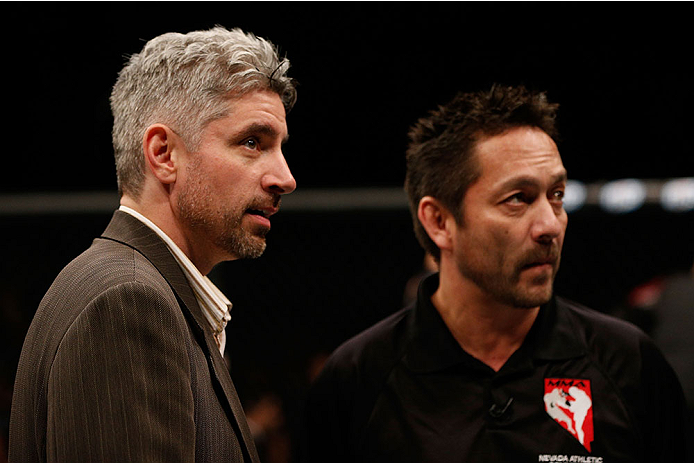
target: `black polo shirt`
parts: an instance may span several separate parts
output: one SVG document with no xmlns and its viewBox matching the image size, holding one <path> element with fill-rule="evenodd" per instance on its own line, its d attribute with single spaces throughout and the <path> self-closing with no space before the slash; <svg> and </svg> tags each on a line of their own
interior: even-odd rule
<svg viewBox="0 0 694 463">
<path fill-rule="evenodd" d="M 661 354 L 641 331 L 629 324 L 556 297 L 542 308 L 524 343 L 497 373 L 465 352 L 453 338 L 430 299 L 438 285 L 438 275 L 433 275 L 421 284 L 416 305 L 391 316 L 342 345 L 334 352 L 313 388 L 307 404 L 307 425 L 306 462 L 505 462 L 669 462 L 682 461 L 684 434 L 684 402 L 681 386 Z"/>
</svg>

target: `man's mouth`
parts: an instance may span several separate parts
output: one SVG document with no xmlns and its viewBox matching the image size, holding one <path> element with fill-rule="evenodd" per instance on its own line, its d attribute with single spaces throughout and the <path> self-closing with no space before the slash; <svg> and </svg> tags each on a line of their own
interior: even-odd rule
<svg viewBox="0 0 694 463">
<path fill-rule="evenodd" d="M 279 194 L 270 198 L 256 198 L 256 200 L 251 202 L 245 211 L 246 215 L 254 217 L 255 222 L 265 228 L 270 228 L 270 219 L 274 214 L 278 212 L 281 200 Z"/>
<path fill-rule="evenodd" d="M 544 259 L 542 260 L 534 261 L 530 263 L 525 265 L 524 268 L 529 268 L 541 266 L 545 265 L 554 266 L 557 260 L 553 259 Z"/>
<path fill-rule="evenodd" d="M 247 214 L 255 215 L 265 217 L 263 218 L 268 218 L 278 212 L 281 200 L 281 197 L 278 195 L 268 199 L 262 199 L 258 198 L 257 201 L 252 202 L 246 210 Z"/>
<path fill-rule="evenodd" d="M 256 215 L 266 218 L 268 218 L 273 214 L 270 212 L 265 210 L 259 209 L 254 209 L 250 208 L 252 209 L 247 209 L 246 212 L 247 214 Z"/>
<path fill-rule="evenodd" d="M 522 267 L 523 269 L 527 269 L 545 266 L 549 266 L 555 268 L 557 265 L 559 257 L 557 252 L 551 251 L 549 254 L 541 255 L 530 256 L 526 262 Z"/>
</svg>

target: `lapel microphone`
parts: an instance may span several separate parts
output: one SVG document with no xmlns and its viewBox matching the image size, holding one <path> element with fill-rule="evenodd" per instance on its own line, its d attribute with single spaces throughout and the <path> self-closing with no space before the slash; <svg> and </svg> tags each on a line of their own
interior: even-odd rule
<svg viewBox="0 0 694 463">
<path fill-rule="evenodd" d="M 495 403 L 491 406 L 488 412 L 494 418 L 499 418 L 507 412 L 513 401 L 513 397 L 510 397 L 504 406 L 500 406 Z"/>
</svg>

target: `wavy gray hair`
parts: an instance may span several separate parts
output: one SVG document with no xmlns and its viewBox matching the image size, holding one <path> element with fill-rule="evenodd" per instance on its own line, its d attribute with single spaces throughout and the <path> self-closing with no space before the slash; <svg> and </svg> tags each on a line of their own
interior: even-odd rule
<svg viewBox="0 0 694 463">
<path fill-rule="evenodd" d="M 271 90 L 280 96 L 286 111 L 290 111 L 296 100 L 295 82 L 286 75 L 290 64 L 288 60 L 279 58 L 277 49 L 271 42 L 238 29 L 228 30 L 219 26 L 209 30 L 191 32 L 187 34 L 169 33 L 157 37 L 148 42 L 140 53 L 132 55 L 126 65 L 121 71 L 113 88 L 110 100 L 114 121 L 112 135 L 119 193 L 127 193 L 136 198 L 140 196 L 144 178 L 144 159 L 142 153 L 142 140 L 146 128 L 155 123 L 165 124 L 181 136 L 190 150 L 197 149 L 202 131 L 207 124 L 226 115 L 230 98 L 239 97 L 253 90 Z"/>
</svg>

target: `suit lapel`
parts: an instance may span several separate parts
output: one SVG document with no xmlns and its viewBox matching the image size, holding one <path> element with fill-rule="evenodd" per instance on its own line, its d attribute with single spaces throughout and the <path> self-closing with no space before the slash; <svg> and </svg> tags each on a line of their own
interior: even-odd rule
<svg viewBox="0 0 694 463">
<path fill-rule="evenodd" d="M 121 211 L 117 211 L 101 237 L 120 242 L 136 250 L 146 257 L 159 271 L 170 285 L 179 299 L 182 303 L 182 308 L 191 320 L 191 324 L 199 339 L 204 340 L 201 344 L 212 368 L 213 376 L 221 386 L 237 427 L 243 442 L 244 454 L 251 462 L 259 462 L 259 458 L 241 405 L 234 385 L 227 368 L 210 330 L 206 329 L 208 325 L 192 289 L 182 270 L 167 246 L 153 230 L 133 216 Z"/>
</svg>

